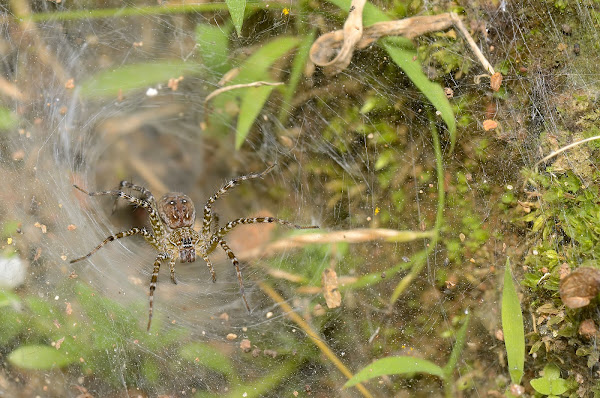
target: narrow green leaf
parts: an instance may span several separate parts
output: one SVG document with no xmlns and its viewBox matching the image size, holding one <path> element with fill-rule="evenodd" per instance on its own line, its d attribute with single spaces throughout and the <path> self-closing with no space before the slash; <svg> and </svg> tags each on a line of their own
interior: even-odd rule
<svg viewBox="0 0 600 398">
<path fill-rule="evenodd" d="M 223 353 L 207 344 L 198 342 L 193 342 L 180 347 L 179 351 L 179 355 L 183 358 L 193 363 L 196 363 L 200 365 L 226 375 L 232 375 L 234 372 L 233 366 L 228 358 Z"/>
<path fill-rule="evenodd" d="M 245 89 L 246 93 L 243 98 L 237 124 L 235 144 L 236 149 L 240 148 L 244 142 L 256 118 L 262 109 L 264 105 L 275 86 L 262 86 L 258 87 L 250 87 Z"/>
<path fill-rule="evenodd" d="M 239 73 L 230 83 L 230 85 L 251 83 L 258 81 L 273 81 L 269 73 L 269 69 L 275 61 L 279 59 L 299 44 L 300 39 L 292 37 L 279 37 L 267 43 L 257 50 L 239 66 Z M 240 105 L 240 114 L 244 113 L 241 123 L 238 119 L 238 131 L 236 137 L 236 141 L 242 140 L 236 145 L 241 146 L 254 120 L 250 116 L 256 117 L 262 108 L 266 99 L 260 103 L 261 107 L 256 112 L 257 105 L 251 97 L 247 97 L 250 89 L 253 94 L 259 95 L 261 92 L 260 88 L 247 88 L 229 91 L 221 94 L 211 102 L 215 110 L 220 107 L 223 111 L 227 104 L 233 101 L 237 102 L 246 98 L 251 102 Z M 214 121 L 214 125 L 224 126 L 230 123 L 229 120 L 235 116 L 227 112 L 214 112 L 211 116 L 211 125 Z M 243 131 L 239 132 L 240 124 Z M 265 94 L 267 90 L 265 89 L 261 94 Z M 267 91 L 271 92 L 272 87 Z"/>
<path fill-rule="evenodd" d="M 513 383 L 519 384 L 524 372 L 525 347 L 524 330 L 523 321 L 520 302 L 514 285 L 510 268 L 510 261 L 507 257 L 502 298 L 502 325 L 507 355 L 510 376 Z"/>
<path fill-rule="evenodd" d="M 198 24 L 196 28 L 196 42 L 198 45 L 198 50 L 205 66 L 209 68 L 211 72 L 220 77 L 231 68 L 229 61 L 229 36 L 231 29 L 231 23 L 224 26 L 219 26 L 207 24 Z"/>
<path fill-rule="evenodd" d="M 81 92 L 82 96 L 95 98 L 116 97 L 119 93 L 126 94 L 130 91 L 145 88 L 162 83 L 166 86 L 166 84 L 170 78 L 177 78 L 198 69 L 198 65 L 192 63 L 178 62 L 171 62 L 149 63 L 133 64 L 127 65 L 114 69 L 101 71 L 85 80 L 81 83 Z"/>
<path fill-rule="evenodd" d="M 389 357 L 377 360 L 361 370 L 350 379 L 344 386 L 345 388 L 353 386 L 357 384 L 383 375 L 402 374 L 424 373 L 444 378 L 444 372 L 442 368 L 427 360 L 408 356 L 399 356 L 397 357 Z"/>
<path fill-rule="evenodd" d="M 236 29 L 238 36 L 241 36 L 241 31 L 243 23 L 244 16 L 246 5 L 246 0 L 225 0 L 233 23 Z"/>
<path fill-rule="evenodd" d="M 293 360 L 285 362 L 274 368 L 274 371 L 255 381 L 233 388 L 230 393 L 227 394 L 226 397 L 233 398 L 243 397 L 248 398 L 256 398 L 263 397 L 274 391 L 275 387 L 285 382 L 294 372 L 298 367 L 298 363 Z"/>
<path fill-rule="evenodd" d="M 316 28 L 314 28 L 301 42 L 293 61 L 289 80 L 286 86 L 283 98 L 282 107 L 279 116 L 279 120 L 283 122 L 287 119 L 287 115 L 291 107 L 291 102 L 301 78 L 308 60 L 310 49 L 316 37 Z"/>
<path fill-rule="evenodd" d="M 0 107 L 0 130 L 3 129 L 9 129 L 13 128 L 17 125 L 18 119 L 18 118 L 12 111 L 7 108 L 3 107 Z"/>
<path fill-rule="evenodd" d="M 260 80 L 264 80 L 268 78 L 268 70 L 274 62 L 282 57 L 300 43 L 300 39 L 293 37 L 278 37 L 264 45 L 253 53 L 240 67 L 240 71 L 236 78 L 232 80 L 232 84 L 248 83 Z"/>
<path fill-rule="evenodd" d="M 8 357 L 8 361 L 13 365 L 22 369 L 39 370 L 48 370 L 57 367 L 63 367 L 75 362 L 76 358 L 70 358 L 61 351 L 49 346 L 39 345 L 28 345 L 26 346 L 22 346 L 11 352 Z"/>
<path fill-rule="evenodd" d="M 415 50 L 404 46 L 405 41 L 397 38 L 387 38 L 379 41 L 380 45 L 386 50 L 394 62 L 405 72 L 407 76 L 431 103 L 440 114 L 448 128 L 452 148 L 454 147 L 456 139 L 456 124 L 452 108 L 444 92 L 442 87 L 438 84 L 429 80 L 422 70 L 420 62 L 417 59 L 417 54 Z"/>
<path fill-rule="evenodd" d="M 452 352 L 448 361 L 444 369 L 447 381 L 451 379 L 450 377 L 454 370 L 462 352 L 466 339 L 466 334 L 470 319 L 470 313 L 467 313 L 467 315 L 462 326 L 457 334 L 456 339 Z"/>
</svg>

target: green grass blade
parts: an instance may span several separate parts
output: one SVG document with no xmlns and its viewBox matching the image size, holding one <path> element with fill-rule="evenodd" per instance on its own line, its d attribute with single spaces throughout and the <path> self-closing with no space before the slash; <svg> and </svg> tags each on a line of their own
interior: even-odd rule
<svg viewBox="0 0 600 398">
<path fill-rule="evenodd" d="M 294 59 L 290 76 L 288 83 L 286 86 L 283 98 L 282 107 L 279 116 L 279 120 L 283 122 L 287 121 L 287 116 L 292 106 L 291 103 L 293 97 L 299 83 L 308 60 L 310 49 L 316 37 L 316 27 L 304 38 L 300 44 Z"/>
<path fill-rule="evenodd" d="M 244 15 L 246 7 L 246 0 L 225 0 L 233 23 L 236 29 L 238 36 L 241 36 L 241 31 L 243 23 Z"/>
<path fill-rule="evenodd" d="M 275 367 L 273 367 L 274 371 L 253 382 L 233 388 L 232 391 L 225 397 L 234 398 L 240 397 L 251 398 L 257 398 L 267 396 L 279 385 L 286 382 L 298 367 L 298 363 L 293 360 L 289 360 Z M 220 396 L 223 397 L 222 393 Z"/>
<path fill-rule="evenodd" d="M 196 28 L 196 42 L 198 45 L 198 52 L 202 59 L 204 65 L 212 72 L 220 78 L 224 74 L 231 68 L 229 61 L 229 36 L 231 28 L 231 24 L 223 26 L 216 26 L 208 24 L 198 24 Z"/>
<path fill-rule="evenodd" d="M 48 370 L 57 367 L 64 367 L 76 361 L 76 358 L 71 358 L 61 351 L 49 346 L 39 345 L 25 345 L 27 346 L 22 346 L 11 352 L 8 356 L 8 361 L 13 365 L 22 369 L 39 370 Z"/>
<path fill-rule="evenodd" d="M 377 360 L 364 368 L 352 377 L 344 386 L 344 388 L 350 387 L 362 382 L 384 375 L 423 373 L 432 375 L 444 378 L 444 372 L 442 368 L 427 360 L 408 356 L 399 356 L 397 357 L 389 357 Z"/>
<path fill-rule="evenodd" d="M 453 150 L 456 140 L 456 124 L 452 108 L 444 92 L 442 87 L 438 84 L 429 80 L 422 70 L 421 65 L 416 58 L 417 54 L 415 50 L 405 46 L 405 39 L 401 38 L 387 38 L 379 41 L 380 45 L 386 50 L 394 62 L 405 72 L 407 76 L 425 96 L 441 115 L 448 128 L 451 144 Z"/>
<path fill-rule="evenodd" d="M 445 375 L 447 380 L 450 380 L 450 376 L 451 376 L 462 353 L 466 340 L 466 334 L 470 319 L 470 313 L 467 313 L 467 315 L 462 326 L 457 334 L 455 343 L 452 352 L 448 361 L 444 368 Z"/>
<path fill-rule="evenodd" d="M 105 70 L 98 73 L 83 81 L 80 86 L 82 96 L 90 98 L 97 98 L 116 97 L 119 93 L 126 94 L 131 91 L 139 89 L 143 89 L 161 83 L 166 84 L 170 78 L 176 78 L 198 69 L 198 65 L 190 63 L 178 62 L 171 62 L 143 63 L 126 65 L 115 69 Z"/>
<path fill-rule="evenodd" d="M 274 62 L 282 57 L 300 43 L 300 39 L 293 37 L 279 37 L 265 44 L 253 53 L 240 67 L 240 71 L 236 78 L 232 80 L 231 84 L 242 84 L 262 80 L 268 80 L 268 76 L 267 72 Z"/>
<path fill-rule="evenodd" d="M 523 321 L 520 302 L 514 285 L 510 268 L 510 261 L 507 257 L 502 298 L 502 325 L 507 355 L 510 376 L 513 383 L 519 384 L 524 372 L 525 347 L 524 330 Z"/>
<path fill-rule="evenodd" d="M 256 118 L 262 109 L 269 96 L 274 88 L 274 86 L 261 86 L 259 87 L 255 87 L 245 88 L 246 92 L 241 105 L 237 124 L 235 145 L 236 149 L 240 148 L 244 142 Z"/>
</svg>

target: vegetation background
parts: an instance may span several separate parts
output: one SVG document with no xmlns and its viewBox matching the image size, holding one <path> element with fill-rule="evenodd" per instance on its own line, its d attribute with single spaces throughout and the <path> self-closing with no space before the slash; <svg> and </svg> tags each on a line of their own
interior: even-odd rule
<svg viewBox="0 0 600 398">
<path fill-rule="evenodd" d="M 348 0 L 187 2 L 11 0 L 0 5 L 0 165 L 3 185 L 0 191 L 0 395 L 31 397 L 380 396 L 599 396 L 597 287 L 592 276 L 576 279 L 592 302 L 581 309 L 566 309 L 559 296 L 560 281 L 576 268 L 597 268 L 600 215 L 598 196 L 598 53 L 600 4 L 593 0 L 506 1 L 502 0 L 445 1 L 393 0 L 367 3 L 362 14 L 365 35 L 374 24 L 421 16 L 438 16 L 449 24 L 416 36 L 388 36 L 355 50 L 348 67 L 336 71 L 313 64 L 315 53 L 332 59 L 337 52 L 316 38 L 341 28 L 355 9 Z M 218 282 L 213 284 L 203 262 L 176 265 L 179 285 L 171 285 L 163 268 L 156 293 L 153 327 L 146 333 L 147 298 L 154 252 L 140 238 L 110 244 L 85 262 L 69 264 L 114 232 L 146 224 L 146 212 L 120 203 L 113 212 L 112 199 L 80 196 L 72 184 L 92 190 L 112 189 L 124 178 L 147 187 L 158 197 L 169 190 L 187 192 L 200 210 L 205 200 L 231 178 L 277 165 L 266 178 L 243 183 L 215 205 L 221 222 L 245 216 L 271 215 L 321 229 L 300 233 L 269 225 L 246 226 L 232 231 L 227 240 L 240 259 L 252 313 L 245 312 L 234 271 L 223 253 L 214 252 Z M 555 154 L 561 147 L 589 138 L 587 142 Z"/>
</svg>

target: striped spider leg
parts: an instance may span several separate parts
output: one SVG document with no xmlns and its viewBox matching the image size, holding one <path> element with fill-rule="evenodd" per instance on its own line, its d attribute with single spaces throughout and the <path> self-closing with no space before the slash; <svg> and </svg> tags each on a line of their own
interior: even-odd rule
<svg viewBox="0 0 600 398">
<path fill-rule="evenodd" d="M 315 226 L 300 226 L 287 221 L 272 217 L 240 218 L 229 222 L 223 227 L 219 227 L 211 208 L 215 201 L 230 189 L 249 179 L 261 178 L 275 167 L 271 166 L 261 173 L 253 173 L 232 179 L 208 199 L 204 207 L 202 230 L 199 234 L 193 229 L 196 215 L 194 204 L 188 196 L 177 192 L 167 193 L 157 202 L 151 192 L 145 188 L 126 181 L 121 182 L 118 189 L 106 191 L 89 192 L 75 185 L 78 190 L 90 196 L 109 195 L 124 199 L 134 205 L 147 209 L 152 230 L 144 228 L 134 228 L 109 236 L 85 256 L 70 261 L 74 263 L 88 258 L 108 243 L 121 238 L 141 234 L 158 252 L 154 265 L 150 284 L 148 330 L 150 329 L 153 312 L 153 297 L 157 284 L 160 267 L 162 263 L 169 261 L 171 281 L 176 284 L 175 273 L 175 261 L 178 257 L 182 263 L 195 262 L 197 253 L 206 263 L 214 283 L 216 279 L 216 275 L 209 256 L 218 246 L 222 248 L 234 266 L 238 280 L 241 295 L 247 310 L 250 312 L 250 307 L 245 296 L 243 281 L 238 259 L 224 239 L 225 235 L 239 225 L 261 223 L 276 223 L 298 229 L 319 228 Z M 122 188 L 130 188 L 141 193 L 143 197 L 139 198 L 123 192 Z"/>
</svg>

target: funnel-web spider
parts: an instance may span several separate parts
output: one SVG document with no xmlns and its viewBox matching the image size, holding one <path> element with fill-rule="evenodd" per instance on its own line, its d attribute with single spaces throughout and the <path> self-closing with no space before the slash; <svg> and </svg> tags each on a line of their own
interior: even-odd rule
<svg viewBox="0 0 600 398">
<path fill-rule="evenodd" d="M 208 256 L 219 246 L 223 249 L 233 264 L 236 272 L 242 297 L 248 312 L 250 308 L 245 296 L 242 276 L 238 260 L 224 239 L 225 235 L 237 226 L 243 224 L 268 223 L 277 223 L 298 229 L 317 228 L 316 226 L 299 226 L 288 221 L 272 217 L 239 218 L 229 222 L 223 227 L 219 228 L 213 221 L 212 206 L 218 198 L 235 186 L 246 180 L 261 178 L 273 169 L 274 165 L 261 172 L 250 174 L 231 179 L 205 203 L 201 233 L 193 230 L 196 214 L 193 202 L 187 195 L 175 192 L 166 193 L 157 203 L 153 195 L 147 188 L 122 180 L 118 189 L 98 192 L 89 192 L 76 185 L 73 187 L 90 196 L 110 195 L 125 199 L 131 204 L 145 208 L 149 215 L 151 230 L 144 228 L 134 228 L 109 236 L 89 253 L 82 257 L 69 261 L 74 263 L 88 258 L 108 243 L 117 239 L 135 235 L 140 235 L 158 251 L 154 264 L 150 285 L 148 330 L 150 329 L 153 312 L 153 295 L 156 288 L 160 266 L 164 261 L 169 263 L 171 281 L 176 284 L 175 273 L 175 262 L 178 256 L 182 263 L 195 261 L 197 253 L 206 262 L 214 283 L 217 277 Z M 124 192 L 125 187 L 142 193 L 139 198 Z"/>
</svg>

